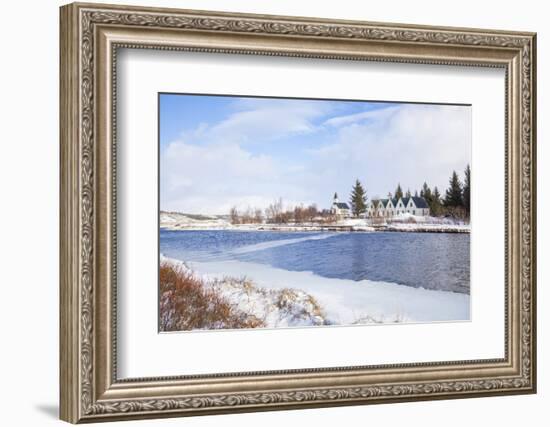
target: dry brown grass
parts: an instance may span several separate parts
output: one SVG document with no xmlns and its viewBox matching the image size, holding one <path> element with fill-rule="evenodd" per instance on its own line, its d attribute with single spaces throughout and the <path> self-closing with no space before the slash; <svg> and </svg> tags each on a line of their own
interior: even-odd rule
<svg viewBox="0 0 550 427">
<path fill-rule="evenodd" d="M 160 331 L 175 331 L 199 329 L 222 329 L 255 328 L 265 326 L 262 320 L 238 310 L 214 290 L 207 287 L 202 281 L 187 270 L 169 263 L 162 263 L 160 267 Z"/>
<path fill-rule="evenodd" d="M 275 303 L 278 309 L 282 311 L 292 311 L 296 317 L 304 317 L 317 316 L 321 318 L 326 317 L 320 305 L 314 297 L 310 295 L 305 295 L 305 300 L 301 302 L 301 306 L 297 312 L 296 307 L 296 303 L 297 297 L 296 290 L 287 288 L 279 290 Z"/>
</svg>

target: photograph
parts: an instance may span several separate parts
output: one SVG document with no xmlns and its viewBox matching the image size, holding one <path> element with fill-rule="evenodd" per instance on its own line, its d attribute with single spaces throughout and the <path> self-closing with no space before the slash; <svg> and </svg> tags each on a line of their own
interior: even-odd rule
<svg viewBox="0 0 550 427">
<path fill-rule="evenodd" d="M 159 146 L 159 332 L 253 328 L 276 328 L 463 321 L 470 320 L 470 243 L 471 105 L 351 100 L 286 98 L 197 94 L 158 93 Z"/>
</svg>

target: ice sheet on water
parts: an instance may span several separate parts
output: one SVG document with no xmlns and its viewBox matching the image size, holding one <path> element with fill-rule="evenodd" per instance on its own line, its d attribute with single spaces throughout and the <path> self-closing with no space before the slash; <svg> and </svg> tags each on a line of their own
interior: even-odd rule
<svg viewBox="0 0 550 427">
<path fill-rule="evenodd" d="M 237 248 L 231 251 L 232 254 L 241 254 L 259 251 L 287 245 L 294 244 L 310 240 L 320 240 L 332 237 L 339 235 L 346 234 L 344 233 L 322 233 L 304 237 L 289 239 L 277 240 L 248 245 Z"/>
</svg>

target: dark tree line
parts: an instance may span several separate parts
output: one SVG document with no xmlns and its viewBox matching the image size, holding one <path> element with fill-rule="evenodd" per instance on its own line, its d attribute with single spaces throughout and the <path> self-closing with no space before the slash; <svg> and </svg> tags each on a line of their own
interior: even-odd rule
<svg viewBox="0 0 550 427">
<path fill-rule="evenodd" d="M 456 171 L 453 171 L 449 181 L 449 185 L 443 198 L 436 186 L 432 191 L 425 181 L 419 195 L 425 198 L 430 208 L 431 214 L 435 216 L 448 215 L 466 219 L 470 217 L 470 178 L 471 172 L 470 165 L 467 165 L 464 174 L 464 182 L 461 181 Z"/>
<path fill-rule="evenodd" d="M 420 191 L 415 190 L 414 195 L 422 197 L 425 199 L 430 209 L 431 216 L 440 216 L 449 215 L 459 218 L 468 219 L 470 216 L 470 178 L 471 172 L 470 165 L 467 165 L 464 172 L 464 181 L 461 181 L 456 171 L 453 171 L 449 180 L 449 186 L 444 195 L 442 196 L 437 186 L 431 189 L 425 181 Z M 394 198 L 411 197 L 411 192 L 409 188 L 404 194 L 399 182 L 394 193 L 388 193 L 387 197 L 391 199 Z"/>
</svg>

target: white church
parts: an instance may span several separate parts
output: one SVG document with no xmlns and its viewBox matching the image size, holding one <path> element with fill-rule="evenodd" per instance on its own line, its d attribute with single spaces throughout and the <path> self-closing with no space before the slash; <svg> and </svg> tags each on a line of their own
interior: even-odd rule
<svg viewBox="0 0 550 427">
<path fill-rule="evenodd" d="M 370 218 L 382 217 L 387 218 L 406 213 L 417 216 L 429 216 L 429 207 L 426 201 L 423 197 L 411 196 L 413 197 L 406 197 L 376 200 L 367 202 L 366 211 L 363 217 Z M 350 218 L 352 214 L 350 206 L 347 203 L 339 201 L 337 193 L 334 193 L 333 202 L 331 208 L 331 213 L 339 218 Z"/>
<path fill-rule="evenodd" d="M 339 202 L 337 193 L 335 193 L 333 198 L 333 202 L 331 208 L 331 213 L 337 217 L 342 218 L 348 218 L 352 216 L 351 210 L 349 205 L 347 203 L 343 202 Z"/>
</svg>

